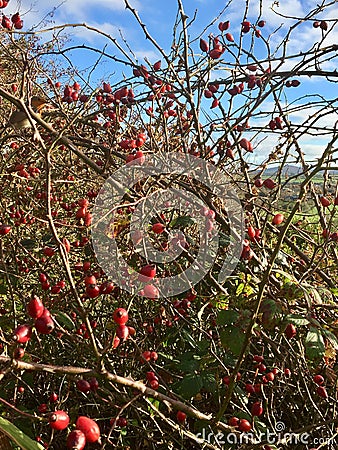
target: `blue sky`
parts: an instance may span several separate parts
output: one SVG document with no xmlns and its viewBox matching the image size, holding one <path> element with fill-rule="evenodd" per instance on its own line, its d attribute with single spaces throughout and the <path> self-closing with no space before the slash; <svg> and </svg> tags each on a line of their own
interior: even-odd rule
<svg viewBox="0 0 338 450">
<path fill-rule="evenodd" d="M 125 9 L 124 0 L 52 0 L 39 1 L 23 0 L 19 2 L 11 0 L 4 12 L 10 14 L 19 11 L 24 21 L 24 30 L 34 27 L 46 18 L 48 22 L 45 26 L 85 23 L 102 31 L 117 39 L 124 47 L 122 36 L 133 51 L 139 63 L 143 63 L 145 57 L 152 63 L 159 59 L 159 54 L 145 37 L 131 12 Z M 280 0 L 276 3 L 272 0 L 250 0 L 246 17 L 254 23 L 260 18 L 266 20 L 266 25 L 261 31 L 269 41 L 272 49 L 279 45 L 288 29 L 297 22 L 297 18 L 306 16 L 318 3 L 314 0 Z M 189 31 L 194 38 L 199 38 L 205 27 L 213 21 L 225 6 L 225 13 L 202 35 L 206 40 L 210 33 L 219 34 L 217 26 L 220 21 L 231 20 L 230 32 L 238 39 L 246 4 L 246 0 L 235 0 L 224 2 L 217 0 L 182 0 L 186 14 L 192 19 L 196 11 L 196 19 Z M 158 1 L 150 0 L 131 0 L 131 4 L 137 9 L 143 22 L 147 25 L 149 32 L 166 51 L 170 50 L 173 34 L 172 30 L 177 12 L 177 0 Z M 322 45 L 327 46 L 338 42 L 338 26 L 331 32 L 322 36 L 321 30 L 312 28 L 312 22 L 305 22 L 298 27 L 296 32 L 290 34 L 287 53 L 307 52 L 318 39 L 324 38 Z M 317 92 L 326 97 L 334 97 L 337 84 L 328 83 L 318 77 L 301 79 L 302 84 L 294 93 L 289 89 L 289 101 L 295 96 L 305 95 Z M 83 44 L 102 49 L 107 40 L 89 30 L 80 28 L 67 28 L 74 44 Z M 112 82 L 117 81 L 123 72 L 129 77 L 131 70 L 108 61 L 102 61 L 97 67 L 93 77 L 99 80 L 110 78 Z M 97 54 L 80 51 L 75 51 L 70 54 L 73 64 L 79 67 L 90 67 L 97 60 Z M 304 147 L 311 157 L 317 156 L 324 142 L 315 142 L 312 138 L 307 140 L 303 139 Z M 338 7 L 336 3 L 315 18 L 332 20 L 337 18 Z M 304 107 L 304 111 L 297 111 L 292 120 L 301 120 L 310 113 Z M 331 70 L 337 67 L 336 58 L 322 65 L 322 69 Z M 255 53 L 259 56 L 265 56 L 262 43 L 255 41 Z M 106 50 L 117 56 L 122 56 L 110 43 Z M 282 70 L 293 69 L 294 63 L 286 60 Z M 325 120 L 331 128 L 335 119 L 330 114 Z M 250 45 L 250 39 L 248 35 L 244 37 Z M 198 39 L 195 47 L 198 49 Z M 309 101 L 304 99 L 304 105 Z M 291 20 L 285 17 L 292 16 Z"/>
</svg>

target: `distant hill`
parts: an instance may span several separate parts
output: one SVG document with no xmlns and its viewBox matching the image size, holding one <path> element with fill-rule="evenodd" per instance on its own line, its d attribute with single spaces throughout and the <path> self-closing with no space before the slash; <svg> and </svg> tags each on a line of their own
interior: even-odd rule
<svg viewBox="0 0 338 450">
<path fill-rule="evenodd" d="M 303 172 L 303 169 L 299 166 L 288 164 L 286 164 L 283 168 L 282 177 L 289 176 L 294 176 Z M 277 165 L 276 167 L 271 167 L 267 168 L 264 172 L 264 177 L 273 177 L 277 175 L 279 167 L 278 169 Z M 338 170 L 333 170 L 329 172 L 330 175 L 334 175 L 337 176 L 338 174 Z M 259 172 L 260 171 L 255 171 L 254 174 Z"/>
<path fill-rule="evenodd" d="M 283 167 L 283 171 L 282 176 L 293 176 L 298 174 L 302 172 L 302 167 L 293 165 L 287 164 Z M 267 168 L 264 172 L 264 177 L 275 177 L 279 169 L 276 165 L 276 167 L 271 167 Z M 258 170 L 253 172 L 254 174 L 259 172 Z"/>
</svg>

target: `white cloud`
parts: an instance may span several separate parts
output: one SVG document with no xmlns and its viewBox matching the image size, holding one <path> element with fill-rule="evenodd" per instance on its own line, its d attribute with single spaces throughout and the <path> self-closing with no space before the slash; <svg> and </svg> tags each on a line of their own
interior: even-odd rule
<svg viewBox="0 0 338 450">
<path fill-rule="evenodd" d="M 134 51 L 134 53 L 135 55 L 140 62 L 144 62 L 146 58 L 150 63 L 154 63 L 160 59 L 161 59 L 161 57 L 158 52 L 157 52 L 154 50 L 144 49 Z"/>
</svg>

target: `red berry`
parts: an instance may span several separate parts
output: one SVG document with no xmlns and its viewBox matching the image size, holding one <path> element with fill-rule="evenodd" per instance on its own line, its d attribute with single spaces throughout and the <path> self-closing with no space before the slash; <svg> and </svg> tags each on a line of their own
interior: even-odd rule
<svg viewBox="0 0 338 450">
<path fill-rule="evenodd" d="M 155 299 L 159 298 L 160 295 L 158 289 L 153 285 L 149 284 L 143 287 L 143 295 L 146 297 L 151 299 Z"/>
<path fill-rule="evenodd" d="M 53 248 L 49 247 L 45 247 L 43 250 L 44 255 L 50 257 L 54 255 L 55 254 L 55 250 Z"/>
<path fill-rule="evenodd" d="M 84 433 L 87 442 L 92 443 L 96 442 L 99 440 L 100 436 L 100 431 L 99 427 L 95 421 L 85 416 L 79 416 L 76 422 L 76 428 Z"/>
<path fill-rule="evenodd" d="M 121 427 L 125 427 L 129 424 L 128 423 L 127 419 L 123 417 L 119 417 L 116 422 L 117 426 Z"/>
<path fill-rule="evenodd" d="M 159 384 L 158 380 L 153 379 L 155 380 L 150 381 L 150 385 L 152 389 L 157 390 L 159 386 Z"/>
<path fill-rule="evenodd" d="M 79 379 L 76 383 L 77 388 L 80 392 L 87 393 L 91 390 L 91 388 L 90 384 L 87 380 L 81 379 Z"/>
<path fill-rule="evenodd" d="M 81 430 L 77 430 L 75 429 L 68 435 L 67 440 L 67 449 L 74 450 L 83 450 L 86 444 L 86 439 L 85 435 Z"/>
<path fill-rule="evenodd" d="M 3 27 L 9 30 L 10 30 L 12 26 L 11 23 L 10 19 L 6 16 L 4 16 L 2 17 L 2 21 L 1 23 Z"/>
<path fill-rule="evenodd" d="M 112 346 L 114 350 L 115 349 L 116 349 L 120 343 L 120 338 L 116 336 L 115 336 L 113 340 Z"/>
<path fill-rule="evenodd" d="M 272 224 L 275 225 L 280 225 L 284 220 L 284 215 L 279 213 L 275 215 L 272 221 Z"/>
<path fill-rule="evenodd" d="M 328 395 L 326 390 L 324 386 L 318 386 L 316 392 L 320 397 L 324 398 L 328 398 Z"/>
<path fill-rule="evenodd" d="M 260 393 L 261 391 L 261 384 L 259 383 L 255 384 L 254 383 L 254 387 L 255 393 Z"/>
<path fill-rule="evenodd" d="M 106 295 L 110 294 L 114 289 L 115 287 L 113 283 L 111 282 L 107 282 L 107 281 L 103 283 L 99 286 L 100 292 L 101 294 Z"/>
<path fill-rule="evenodd" d="M 86 288 L 86 293 L 89 298 L 95 298 L 99 296 L 100 294 L 100 287 L 92 284 L 93 285 L 88 285 Z"/>
<path fill-rule="evenodd" d="M 158 234 L 162 234 L 164 232 L 165 228 L 165 226 L 161 223 L 156 223 L 152 225 L 152 229 L 154 233 Z"/>
<path fill-rule="evenodd" d="M 129 336 L 133 336 L 137 333 L 136 332 L 135 328 L 128 326 Z"/>
<path fill-rule="evenodd" d="M 156 276 L 156 266 L 154 265 L 146 265 L 140 270 L 139 281 L 145 282 L 148 281 Z"/>
<path fill-rule="evenodd" d="M 268 178 L 264 180 L 263 185 L 269 189 L 274 189 L 272 188 L 276 187 L 276 184 L 272 179 Z"/>
<path fill-rule="evenodd" d="M 329 199 L 324 196 L 321 196 L 320 199 L 320 201 L 323 207 L 328 207 L 330 204 L 331 203 Z"/>
<path fill-rule="evenodd" d="M 115 310 L 113 314 L 113 320 L 119 325 L 125 325 L 129 318 L 128 313 L 124 308 L 119 308 Z"/>
<path fill-rule="evenodd" d="M 200 47 L 201 51 L 206 52 L 208 52 L 209 48 L 209 47 L 208 43 L 203 39 L 200 39 Z"/>
<path fill-rule="evenodd" d="M 34 295 L 32 299 L 29 302 L 27 306 L 27 312 L 29 316 L 36 319 L 36 318 L 40 317 L 43 313 L 45 308 L 44 307 L 43 303 L 38 297 Z"/>
<path fill-rule="evenodd" d="M 298 80 L 292 80 L 291 82 L 291 86 L 294 87 L 298 87 L 300 85 L 300 81 Z"/>
<path fill-rule="evenodd" d="M 247 393 L 253 394 L 255 393 L 255 389 L 253 385 L 249 383 L 248 382 L 245 386 L 245 389 Z"/>
<path fill-rule="evenodd" d="M 139 165 L 143 165 L 145 161 L 145 156 L 143 152 L 144 151 L 139 150 L 135 152 L 134 159 L 135 163 Z"/>
<path fill-rule="evenodd" d="M 145 350 L 142 354 L 142 358 L 141 361 L 144 362 L 144 360 L 148 362 L 151 360 L 151 353 L 148 349 L 146 352 Z"/>
<path fill-rule="evenodd" d="M 78 219 L 84 219 L 86 215 L 87 211 L 87 208 L 85 207 L 79 207 L 77 211 L 75 216 L 77 220 Z"/>
<path fill-rule="evenodd" d="M 219 30 L 222 31 L 226 31 L 230 26 L 230 22 L 228 21 L 224 22 L 220 22 L 218 25 Z"/>
<path fill-rule="evenodd" d="M 254 355 L 253 360 L 256 362 L 260 363 L 264 361 L 264 357 L 260 355 Z"/>
<path fill-rule="evenodd" d="M 323 376 L 318 374 L 319 375 L 315 375 L 313 378 L 313 380 L 316 384 L 321 385 L 325 382 L 323 381 L 325 381 Z"/>
<path fill-rule="evenodd" d="M 263 409 L 262 405 L 260 401 L 256 401 L 258 402 L 253 403 L 251 410 L 252 417 L 253 416 L 261 416 L 263 413 Z"/>
<path fill-rule="evenodd" d="M 250 22 L 246 21 L 242 22 L 242 32 L 244 33 L 248 33 L 250 30 L 250 26 L 251 26 Z"/>
<path fill-rule="evenodd" d="M 55 325 L 53 319 L 51 318 L 49 310 L 45 308 L 42 314 L 39 318 L 37 318 L 34 325 L 37 331 L 42 334 L 50 334 L 54 329 Z"/>
<path fill-rule="evenodd" d="M 43 414 L 47 412 L 48 410 L 48 405 L 46 404 L 40 404 L 38 407 L 38 409 L 39 413 Z"/>
<path fill-rule="evenodd" d="M 212 103 L 211 108 L 211 109 L 216 108 L 219 104 L 219 100 L 215 98 Z"/>
<path fill-rule="evenodd" d="M 95 285 L 97 284 L 97 280 L 95 276 L 93 275 L 87 275 L 85 278 L 85 283 L 86 287 L 91 285 Z"/>
<path fill-rule="evenodd" d="M 270 372 L 265 375 L 265 376 L 268 381 L 274 381 L 275 375 L 273 372 Z"/>
<path fill-rule="evenodd" d="M 261 373 L 265 372 L 267 369 L 267 368 L 264 364 L 260 363 L 257 367 L 258 371 Z"/>
<path fill-rule="evenodd" d="M 46 291 L 47 290 L 50 288 L 50 284 L 47 280 L 46 282 L 42 282 L 41 284 L 41 288 Z"/>
<path fill-rule="evenodd" d="M 90 388 L 91 391 L 97 391 L 97 390 L 99 387 L 99 383 L 97 379 L 93 377 L 89 380 Z"/>
<path fill-rule="evenodd" d="M 146 377 L 148 381 L 153 381 L 151 380 L 157 379 L 157 378 L 154 372 L 153 371 L 149 371 L 146 373 Z"/>
<path fill-rule="evenodd" d="M 245 150 L 249 152 L 253 152 L 253 147 L 252 143 L 248 140 L 244 138 L 243 138 L 239 141 L 239 145 Z"/>
<path fill-rule="evenodd" d="M 181 411 L 178 411 L 176 416 L 179 423 L 183 424 L 186 420 L 186 416 L 187 417 L 185 413 Z"/>
<path fill-rule="evenodd" d="M 239 430 L 243 432 L 247 432 L 251 430 L 252 426 L 248 420 L 244 419 L 240 419 L 239 425 L 238 426 Z"/>
<path fill-rule="evenodd" d="M 230 377 L 228 376 L 224 376 L 223 379 L 223 383 L 227 385 L 231 384 L 230 383 Z"/>
<path fill-rule="evenodd" d="M 255 237 L 255 231 L 254 227 L 250 226 L 249 225 L 247 232 L 250 239 L 253 240 Z"/>
<path fill-rule="evenodd" d="M 82 266 L 82 270 L 85 272 L 89 270 L 91 266 L 91 262 L 89 261 L 85 261 Z M 95 284 L 96 282 L 96 278 L 94 283 L 90 282 L 87 284 Z M 85 283 L 87 278 L 86 276 Z"/>
<path fill-rule="evenodd" d="M 23 358 L 25 354 L 25 350 L 21 347 L 18 347 L 14 350 L 13 355 L 14 359 L 17 359 L 18 360 Z"/>
<path fill-rule="evenodd" d="M 149 371 L 146 373 L 146 377 L 148 381 L 150 381 L 154 379 L 157 379 L 157 377 L 153 371 Z"/>
<path fill-rule="evenodd" d="M 254 181 L 255 186 L 259 188 L 263 186 L 264 183 L 262 179 L 259 178 Z"/>
<path fill-rule="evenodd" d="M 54 391 L 51 395 L 50 393 L 49 400 L 52 404 L 53 403 L 57 402 L 58 398 L 58 396 Z"/>
<path fill-rule="evenodd" d="M 326 21 L 321 21 L 319 26 L 320 26 L 321 29 L 325 31 L 328 29 L 328 25 Z"/>
<path fill-rule="evenodd" d="M 288 339 L 290 339 L 294 337 L 297 333 L 296 327 L 293 324 L 289 323 L 286 328 L 285 330 L 285 334 Z"/>
<path fill-rule="evenodd" d="M 12 229 L 11 226 L 7 225 L 1 225 L 0 228 L 0 235 L 4 235 L 8 234 L 11 230 Z"/>
<path fill-rule="evenodd" d="M 14 331 L 14 339 L 19 343 L 25 343 L 29 341 L 31 337 L 32 333 L 32 328 L 30 325 L 24 324 L 23 325 L 19 325 Z"/>
<path fill-rule="evenodd" d="M 234 38 L 232 34 L 230 33 L 226 33 L 225 38 L 230 42 L 234 42 Z"/>
<path fill-rule="evenodd" d="M 56 411 L 51 414 L 48 419 L 49 420 L 49 424 L 51 428 L 57 430 L 61 430 L 66 429 L 70 421 L 70 419 L 68 415 L 65 411 L 59 410 L 61 411 Z"/>
<path fill-rule="evenodd" d="M 129 334 L 129 330 L 127 326 L 125 325 L 119 325 L 116 330 L 116 334 L 118 338 L 124 340 L 128 338 Z"/>
<path fill-rule="evenodd" d="M 153 64 L 153 69 L 156 71 L 160 70 L 161 66 L 161 62 L 160 60 L 158 61 L 157 62 Z"/>
<path fill-rule="evenodd" d="M 15 13 L 15 15 L 14 13 L 11 19 L 13 23 L 19 22 L 21 19 L 19 13 Z"/>
<path fill-rule="evenodd" d="M 235 427 L 239 425 L 240 420 L 236 417 L 231 417 L 228 422 L 229 425 Z"/>
</svg>

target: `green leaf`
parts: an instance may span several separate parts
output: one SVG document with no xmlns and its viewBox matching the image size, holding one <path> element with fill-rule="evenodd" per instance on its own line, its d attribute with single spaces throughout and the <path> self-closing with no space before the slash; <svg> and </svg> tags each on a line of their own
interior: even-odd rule
<svg viewBox="0 0 338 450">
<path fill-rule="evenodd" d="M 300 326 L 307 325 L 309 324 L 309 320 L 301 316 L 294 314 L 290 314 L 286 316 L 286 319 L 288 323 L 292 323 L 292 324 Z"/>
<path fill-rule="evenodd" d="M 229 235 L 223 234 L 225 233 L 220 233 L 219 236 L 219 244 L 220 248 L 227 247 L 229 246 L 231 240 Z"/>
<path fill-rule="evenodd" d="M 232 325 L 225 327 L 225 330 L 221 331 L 220 335 L 220 339 L 223 346 L 231 351 L 234 355 L 238 356 L 242 348 L 245 337 L 244 332 L 237 327 Z"/>
<path fill-rule="evenodd" d="M 178 369 L 184 372 L 194 372 L 194 371 L 199 369 L 200 365 L 200 357 L 194 354 L 196 353 L 191 351 L 189 352 L 185 352 L 181 357 L 181 362 L 177 365 Z"/>
<path fill-rule="evenodd" d="M 198 342 L 197 341 L 198 350 L 200 355 L 204 355 L 208 353 L 209 353 L 210 342 L 207 340 L 205 339 Z"/>
<path fill-rule="evenodd" d="M 47 234 L 43 236 L 42 237 L 42 241 L 45 243 L 52 241 L 54 243 L 55 243 L 55 239 L 53 235 L 54 234 L 49 233 L 51 234 Z"/>
<path fill-rule="evenodd" d="M 203 387 L 203 383 L 202 379 L 200 375 L 192 374 L 186 374 L 180 383 L 178 387 L 178 389 L 180 393 L 184 398 L 188 399 L 195 396 L 201 389 Z"/>
<path fill-rule="evenodd" d="M 1 295 L 5 295 L 7 292 L 7 286 L 4 279 L 0 280 L 0 293 Z"/>
<path fill-rule="evenodd" d="M 84 252 L 87 257 L 92 256 L 93 252 L 92 253 L 92 249 L 90 245 L 86 245 L 84 248 Z"/>
<path fill-rule="evenodd" d="M 22 431 L 10 422 L 2 417 L 0 417 L 0 430 L 5 434 L 16 444 L 23 450 L 43 450 L 44 447 L 37 442 L 33 440 L 22 432 Z"/>
<path fill-rule="evenodd" d="M 216 321 L 218 325 L 228 325 L 232 324 L 236 322 L 240 314 L 233 310 L 220 310 L 217 315 Z"/>
<path fill-rule="evenodd" d="M 159 410 L 160 402 L 157 400 L 153 398 L 149 397 L 148 399 L 153 405 L 157 410 Z M 157 415 L 153 408 L 151 408 L 148 404 L 148 411 L 151 416 Z"/>
<path fill-rule="evenodd" d="M 194 339 L 190 333 L 187 330 L 183 329 L 181 330 L 181 334 L 184 339 L 187 343 L 189 343 L 192 348 L 196 349 L 196 343 Z"/>
<path fill-rule="evenodd" d="M 243 292 L 245 285 L 244 283 L 240 283 L 237 288 L 236 291 L 236 296 L 238 296 Z"/>
<path fill-rule="evenodd" d="M 195 224 L 195 219 L 189 216 L 181 216 L 174 219 L 169 223 L 169 227 L 173 228 L 176 227 L 180 227 L 185 228 L 183 227 L 191 226 Z"/>
<path fill-rule="evenodd" d="M 205 372 L 201 375 L 203 384 L 203 386 L 207 391 L 211 393 L 215 393 L 217 386 L 215 378 L 213 374 Z"/>
<path fill-rule="evenodd" d="M 336 336 L 331 332 L 325 329 L 322 329 L 322 332 L 327 338 L 333 346 L 335 350 L 338 350 L 338 340 Z"/>
<path fill-rule="evenodd" d="M 21 241 L 21 245 L 25 248 L 28 249 L 32 249 L 36 247 L 37 243 L 37 241 L 36 240 L 27 238 L 28 239 L 24 239 Z"/>
<path fill-rule="evenodd" d="M 65 313 L 60 311 L 51 311 L 57 322 L 64 327 L 69 330 L 73 330 L 76 328 L 75 324 L 68 314 Z"/>
<path fill-rule="evenodd" d="M 303 291 L 305 299 L 307 300 L 308 305 L 317 304 L 321 304 L 322 302 L 321 296 L 320 295 L 316 289 L 311 286 L 306 285 L 306 287 L 302 286 Z"/>
<path fill-rule="evenodd" d="M 247 392 L 245 392 L 237 385 L 235 385 L 234 390 L 235 395 L 236 393 L 236 398 L 239 400 L 243 407 L 244 409 L 246 406 L 249 402 L 249 400 Z"/>
<path fill-rule="evenodd" d="M 305 348 L 307 357 L 311 360 L 315 360 L 320 359 L 324 356 L 325 350 L 325 345 L 324 340 L 321 333 L 318 329 L 314 327 L 310 327 L 310 329 L 306 336 L 305 341 Z"/>
</svg>

